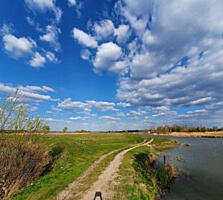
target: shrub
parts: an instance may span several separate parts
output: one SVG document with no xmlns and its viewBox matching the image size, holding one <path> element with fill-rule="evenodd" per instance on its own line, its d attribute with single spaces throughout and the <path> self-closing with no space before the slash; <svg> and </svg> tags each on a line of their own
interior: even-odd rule
<svg viewBox="0 0 223 200">
<path fill-rule="evenodd" d="M 51 157 L 49 154 L 48 150 L 44 147 L 33 143 L 31 139 L 26 136 L 19 136 L 10 138 L 10 139 L 6 137 L 1 137 L 0 144 L 0 164 L 1 162 L 0 169 L 0 199 L 7 199 L 11 196 L 18 190 L 22 187 L 43 175 L 48 169 L 51 161 Z"/>
</svg>

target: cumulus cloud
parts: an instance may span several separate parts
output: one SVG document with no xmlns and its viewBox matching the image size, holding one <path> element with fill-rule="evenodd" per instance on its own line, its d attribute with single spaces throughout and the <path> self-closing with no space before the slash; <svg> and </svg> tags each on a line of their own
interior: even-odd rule
<svg viewBox="0 0 223 200">
<path fill-rule="evenodd" d="M 45 56 L 44 58 L 40 53 L 36 52 L 32 58 L 29 63 L 32 67 L 43 67 L 46 62 Z"/>
<path fill-rule="evenodd" d="M 12 57 L 16 58 L 23 57 L 29 55 L 33 53 L 33 49 L 37 46 L 35 41 L 28 37 L 27 38 L 25 37 L 18 38 L 15 36 L 11 34 L 7 34 L 3 36 L 3 40 L 4 46 L 5 51 L 11 55 Z"/>
<path fill-rule="evenodd" d="M 74 111 L 78 111 L 83 110 L 85 115 L 86 114 L 89 115 L 91 111 L 92 108 L 94 108 L 99 111 L 103 112 L 108 111 L 117 111 L 119 110 L 115 108 L 115 103 L 111 102 L 107 102 L 87 101 L 83 102 L 77 101 L 72 101 L 72 99 L 71 98 L 67 98 L 62 102 L 57 105 L 57 108 L 67 110 Z M 83 113 L 83 112 L 79 112 L 79 113 Z"/>
<path fill-rule="evenodd" d="M 117 42 L 120 43 L 125 43 L 127 40 L 128 42 L 128 40 L 131 35 L 131 30 L 129 26 L 127 25 L 121 25 L 116 29 L 114 30 L 114 34 L 117 38 Z"/>
<path fill-rule="evenodd" d="M 116 44 L 112 42 L 107 42 L 109 43 L 104 43 L 98 47 L 95 59 L 93 63 L 95 68 L 95 71 L 98 72 L 99 72 L 105 69 L 110 69 L 114 66 L 116 62 L 122 55 L 122 51 L 120 47 Z"/>
<path fill-rule="evenodd" d="M 112 21 L 107 19 L 105 20 L 101 20 L 103 21 L 97 22 L 95 23 L 93 28 L 95 33 L 95 37 L 96 35 L 97 40 L 105 40 L 109 39 L 110 36 L 113 36 L 114 32 L 114 25 Z"/>
<path fill-rule="evenodd" d="M 73 38 L 77 40 L 78 42 L 86 47 L 95 48 L 99 45 L 98 44 L 94 37 L 91 36 L 79 29 L 75 28 L 73 30 Z"/>
<path fill-rule="evenodd" d="M 62 10 L 55 5 L 55 0 L 25 0 L 25 2 L 28 8 L 32 10 L 32 11 L 36 11 L 44 13 L 48 11 L 50 11 L 54 12 L 56 21 L 57 23 L 60 22 L 62 15 Z"/>
<path fill-rule="evenodd" d="M 30 59 L 29 62 L 27 62 L 30 66 L 35 67 L 42 67 L 46 64 L 44 63 L 50 62 L 57 63 L 58 59 L 56 58 L 55 54 L 49 51 L 46 51 L 37 46 L 37 44 L 34 40 L 29 37 L 17 37 L 11 33 L 15 31 L 13 31 L 11 27 L 11 26 L 4 24 L 2 28 L 1 27 L 3 45 L 5 52 L 10 56 L 15 59 L 21 58 Z M 40 37 L 41 40 L 44 40 L 50 42 L 55 43 L 55 48 L 60 44 L 56 45 L 56 41 L 57 37 L 52 37 L 52 39 L 50 35 L 46 34 L 46 35 Z M 37 49 L 42 51 L 41 53 L 36 51 Z M 51 30 L 49 27 L 49 31 Z"/>
<path fill-rule="evenodd" d="M 121 0 L 117 6 L 120 10 L 119 14 L 125 17 L 135 34 L 135 39 L 126 47 L 129 51 L 128 57 L 129 63 L 129 75 L 120 79 L 117 97 L 134 107 L 142 107 L 149 106 L 155 113 L 153 117 L 170 116 L 174 117 L 178 114 L 174 111 L 169 110 L 168 107 L 175 108 L 185 107 L 189 110 L 191 106 L 203 106 L 208 112 L 200 112 L 188 111 L 185 116 L 193 118 L 196 113 L 196 117 L 204 117 L 204 113 L 211 115 L 214 113 L 222 113 L 213 106 L 212 110 L 210 105 L 216 105 L 220 104 L 222 97 L 222 83 L 223 73 L 222 69 L 223 41 L 222 35 L 223 29 L 223 14 L 221 10 L 223 7 L 223 3 L 219 1 L 177 1 L 177 0 L 169 2 L 161 1 L 139 1 Z M 179 115 L 176 119 L 184 119 Z"/>
<path fill-rule="evenodd" d="M 81 102 L 77 101 L 72 101 L 72 99 L 70 98 L 68 98 L 63 101 L 64 102 L 59 103 L 57 107 L 63 109 L 68 110 L 75 111 L 83 109 L 84 110 L 88 109 L 88 104 L 86 103 Z"/>
<path fill-rule="evenodd" d="M 119 110 L 115 108 L 115 103 L 111 102 L 101 102 L 91 101 L 87 101 L 88 104 L 93 107 L 100 111 L 116 111 Z"/>
<path fill-rule="evenodd" d="M 50 43 L 52 47 L 55 51 L 59 51 L 60 49 L 60 44 L 58 40 L 59 35 L 61 32 L 61 30 L 54 25 L 48 25 L 46 28 L 45 34 L 41 36 L 40 35 L 40 40 L 43 41 Z"/>
</svg>

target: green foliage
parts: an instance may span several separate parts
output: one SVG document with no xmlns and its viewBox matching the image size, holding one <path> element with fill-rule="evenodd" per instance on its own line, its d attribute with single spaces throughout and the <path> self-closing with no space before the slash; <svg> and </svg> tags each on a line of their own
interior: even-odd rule
<svg viewBox="0 0 223 200">
<path fill-rule="evenodd" d="M 48 133 L 50 130 L 50 126 L 48 125 L 44 125 L 42 128 L 42 132 L 44 133 Z"/>
<path fill-rule="evenodd" d="M 68 129 L 67 127 L 64 127 L 62 132 L 66 133 Z"/>
<path fill-rule="evenodd" d="M 152 133 L 154 133 L 155 132 L 165 134 L 165 133 L 176 132 L 205 132 L 209 131 L 212 132 L 223 131 L 223 128 L 214 127 L 212 128 L 207 128 L 203 126 L 204 127 L 193 127 L 177 126 L 158 126 L 160 127 L 155 128 L 157 129 L 153 128 L 149 131 Z"/>
<path fill-rule="evenodd" d="M 0 130 L 1 134 L 5 130 L 11 131 L 14 132 L 39 132 L 42 128 L 43 124 L 42 120 L 38 117 L 34 117 L 30 116 L 26 108 L 26 104 L 21 103 L 21 98 L 18 91 L 16 93 L 14 97 L 10 97 L 5 99 L 0 102 Z"/>
<path fill-rule="evenodd" d="M 130 200 L 149 200 L 160 199 L 159 197 L 163 195 L 165 191 L 170 185 L 172 180 L 169 171 L 164 166 L 160 166 L 156 168 L 151 167 L 151 161 L 149 158 L 155 156 L 159 152 L 154 149 L 148 149 L 148 147 L 139 147 L 127 153 L 124 158 L 123 162 L 120 167 L 120 183 L 116 191 L 115 199 Z M 153 145 L 160 145 L 164 144 L 165 145 L 167 141 L 171 142 L 171 140 L 164 138 L 154 138 Z"/>
</svg>

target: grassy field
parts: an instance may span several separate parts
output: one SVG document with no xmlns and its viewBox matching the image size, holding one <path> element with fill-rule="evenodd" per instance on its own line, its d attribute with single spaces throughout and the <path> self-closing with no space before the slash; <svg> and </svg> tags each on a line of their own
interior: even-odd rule
<svg viewBox="0 0 223 200">
<path fill-rule="evenodd" d="M 47 150 L 53 159 L 51 170 L 43 176 L 36 180 L 31 182 L 21 189 L 12 197 L 9 199 L 16 200 L 52 200 L 71 183 L 84 173 L 84 171 L 103 155 L 117 149 L 117 151 L 104 159 L 100 164 L 81 189 L 85 190 L 90 185 L 94 182 L 103 170 L 107 167 L 110 162 L 118 152 L 135 144 L 151 139 L 151 137 L 144 137 L 139 135 L 124 133 L 94 133 L 96 134 L 58 135 L 48 135 L 34 136 L 32 141 Z M 142 166 L 143 158 L 152 153 L 157 152 L 162 149 L 162 144 L 166 147 L 169 143 L 173 146 L 176 144 L 168 139 L 160 138 L 155 137 L 153 143 L 159 149 L 153 148 L 153 152 L 146 147 L 141 147 L 129 152 L 125 157 L 123 164 L 121 166 L 120 174 L 122 178 L 120 181 L 122 187 L 118 188 L 116 199 L 129 199 L 133 200 L 142 199 L 151 199 L 156 194 L 161 193 L 164 181 L 168 179 L 166 172 L 157 170 L 146 172 L 148 170 Z M 9 141 L 18 140 L 24 141 L 23 136 L 0 136 L 0 148 L 1 146 L 1 141 L 5 139 L 8 144 Z M 159 176 L 160 174 L 162 182 L 157 182 L 156 180 L 157 172 Z M 129 194 L 131 197 L 120 198 L 122 194 Z M 152 186 L 148 183 L 152 181 Z M 128 184 L 132 182 L 133 184 Z"/>
<path fill-rule="evenodd" d="M 28 185 L 19 191 L 18 194 L 10 199 L 17 200 L 44 200 L 49 200 L 54 199 L 57 194 L 68 186 L 68 184 L 72 182 L 76 179 L 96 160 L 101 156 L 106 153 L 110 152 L 116 149 L 128 147 L 133 144 L 135 144 L 143 141 L 145 139 L 137 135 L 121 134 L 116 134 L 94 134 L 76 135 L 38 136 L 37 142 L 45 146 L 50 149 L 52 153 L 57 155 L 58 159 L 54 165 L 55 165 L 52 171 L 44 176 Z"/>
</svg>

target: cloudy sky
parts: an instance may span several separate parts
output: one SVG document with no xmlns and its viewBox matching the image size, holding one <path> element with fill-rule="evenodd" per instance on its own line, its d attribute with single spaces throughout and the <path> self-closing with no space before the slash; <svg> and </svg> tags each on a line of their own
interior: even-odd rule
<svg viewBox="0 0 223 200">
<path fill-rule="evenodd" d="M 164 124 L 170 125 L 223 126 L 223 6 L 223 2 L 218 0 L 174 0 L 170 1 L 162 0 L 62 0 L 23 0 L 19 1 L 8 0 L 2 2 L 0 8 L 0 97 L 5 98 L 14 94 L 18 88 L 21 92 L 23 102 L 29 104 L 28 108 L 32 115 L 38 115 L 51 126 L 52 130 L 61 130 L 65 125 L 70 130 L 108 130 L 141 129 Z"/>
</svg>

